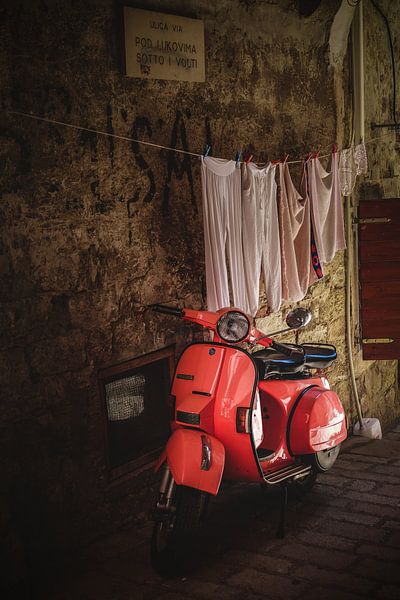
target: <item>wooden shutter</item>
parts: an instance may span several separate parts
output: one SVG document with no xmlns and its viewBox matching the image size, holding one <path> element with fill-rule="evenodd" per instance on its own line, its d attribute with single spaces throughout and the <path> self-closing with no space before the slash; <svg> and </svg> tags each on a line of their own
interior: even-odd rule
<svg viewBox="0 0 400 600">
<path fill-rule="evenodd" d="M 361 289 L 360 293 L 363 358 L 367 360 L 387 359 L 400 359 L 400 198 L 362 201 L 359 206 L 358 226 L 359 236 L 359 264 Z"/>
</svg>

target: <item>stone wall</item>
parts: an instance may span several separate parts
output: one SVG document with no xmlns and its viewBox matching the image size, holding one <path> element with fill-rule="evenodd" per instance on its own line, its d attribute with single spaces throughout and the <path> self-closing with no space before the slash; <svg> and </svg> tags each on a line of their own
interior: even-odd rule
<svg viewBox="0 0 400 600">
<path fill-rule="evenodd" d="M 0 436 L 3 482 L 1 502 L 6 541 L 20 573 L 33 570 L 56 550 L 74 548 L 80 540 L 89 540 L 133 518 L 140 518 L 149 500 L 151 476 L 146 472 L 117 486 L 109 486 L 105 457 L 103 412 L 97 386 L 97 369 L 176 343 L 178 350 L 197 333 L 176 320 L 154 315 L 146 306 L 157 301 L 201 308 L 205 301 L 204 257 L 198 159 L 84 131 L 0 113 L 1 190 L 0 217 L 3 225 L 0 252 L 2 422 Z M 214 156 L 233 158 L 238 147 L 251 148 L 257 162 L 282 157 L 286 151 L 296 160 L 311 150 L 329 149 L 337 137 L 335 95 L 328 49 L 329 30 L 340 1 L 324 2 L 310 17 L 302 18 L 294 2 L 260 1 L 157 0 L 135 5 L 205 20 L 206 84 L 130 79 L 121 74 L 119 8 L 112 0 L 63 1 L 55 0 L 16 1 L 0 11 L 2 107 L 172 147 L 198 152 L 208 143 Z M 328 269 L 324 281 L 313 286 L 303 303 L 314 311 L 313 326 L 299 335 L 299 340 L 329 340 L 337 345 L 340 357 L 330 377 L 353 418 L 344 336 L 344 253 L 339 253 Z M 366 409 L 387 422 L 397 416 L 395 363 L 359 364 L 359 382 L 365 387 Z M 282 322 L 282 314 L 268 318 L 262 306 L 258 326 L 269 331 Z M 343 74 L 343 98 L 349 103 L 349 67 L 346 59 Z M 388 412 L 382 401 L 382 387 L 387 388 L 392 401 Z M 301 173 L 293 168 L 294 182 L 299 185 Z"/>
</svg>

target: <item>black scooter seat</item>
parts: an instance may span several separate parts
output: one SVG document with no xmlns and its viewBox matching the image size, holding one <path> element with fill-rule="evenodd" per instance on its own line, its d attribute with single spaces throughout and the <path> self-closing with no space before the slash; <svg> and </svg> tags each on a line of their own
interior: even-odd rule
<svg viewBox="0 0 400 600">
<path fill-rule="evenodd" d="M 305 353 L 305 366 L 310 368 L 323 369 L 331 366 L 336 359 L 337 358 L 337 354 L 335 346 L 328 344 L 303 344 L 302 347 Z"/>
<path fill-rule="evenodd" d="M 264 374 L 275 372 L 284 373 L 294 373 L 302 371 L 304 368 L 304 363 L 298 363 L 292 358 L 284 354 L 271 349 L 263 349 L 252 354 L 252 358 L 255 360 L 260 372 L 260 376 L 264 377 Z"/>
<path fill-rule="evenodd" d="M 323 369 L 329 367 L 337 357 L 336 349 L 334 346 L 326 344 L 311 344 L 297 345 L 291 344 L 287 346 L 304 351 L 304 362 L 299 364 L 296 360 L 271 348 L 266 348 L 252 354 L 253 359 L 255 360 L 258 367 L 260 378 L 264 379 L 269 375 L 274 373 L 285 374 L 302 373 L 306 368 Z"/>
</svg>

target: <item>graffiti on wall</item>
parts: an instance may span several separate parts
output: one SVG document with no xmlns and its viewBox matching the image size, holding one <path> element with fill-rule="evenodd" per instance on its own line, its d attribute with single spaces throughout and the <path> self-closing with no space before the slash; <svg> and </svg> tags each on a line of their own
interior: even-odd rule
<svg viewBox="0 0 400 600">
<path fill-rule="evenodd" d="M 166 151 L 166 173 L 162 196 L 162 212 L 163 216 L 169 215 L 170 205 L 171 185 L 174 177 L 181 181 L 186 178 L 189 186 L 190 198 L 193 207 L 197 212 L 197 207 L 195 195 L 192 168 L 192 159 L 190 155 L 170 151 Z M 171 131 L 169 143 L 169 148 L 178 148 L 187 152 L 189 151 L 189 147 L 186 129 L 185 118 L 190 119 L 191 115 L 189 110 L 183 111 L 177 109 Z M 148 179 L 148 186 L 145 194 L 142 198 L 143 202 L 150 202 L 156 197 L 156 185 L 154 172 L 144 157 L 141 150 L 140 143 L 136 142 L 132 142 L 132 149 L 136 163 L 139 168 Z M 132 128 L 132 137 L 136 140 L 140 139 L 144 141 L 152 140 L 153 132 L 153 127 L 148 117 L 142 116 L 138 116 L 134 121 Z M 135 192 L 134 196 L 128 201 L 128 215 L 132 217 L 132 203 L 136 203 L 140 198 L 140 192 Z M 208 121 L 206 122 L 206 135 L 207 139 L 211 139 L 211 134 Z"/>
<path fill-rule="evenodd" d="M 141 153 L 140 144 L 135 141 L 132 144 L 132 151 L 134 155 L 137 166 L 144 172 L 149 181 L 149 186 L 146 194 L 143 199 L 144 202 L 150 202 L 155 198 L 156 190 L 155 177 L 153 171 Z M 132 130 L 132 136 L 134 140 L 143 139 L 145 142 L 147 135 L 150 139 L 152 136 L 152 128 L 149 119 L 143 116 L 138 116 L 133 123 Z M 135 194 L 134 198 L 139 199 Z M 129 215 L 129 208 L 128 213 Z"/>
<path fill-rule="evenodd" d="M 189 183 L 192 206 L 197 209 L 196 201 L 194 192 L 193 177 L 192 173 L 191 156 L 187 154 L 180 154 L 169 151 L 167 154 L 167 174 L 163 192 L 162 212 L 165 217 L 169 211 L 169 204 L 172 178 L 174 174 L 178 180 L 182 180 L 186 176 Z M 183 114 L 180 110 L 176 110 L 176 115 L 171 134 L 170 147 L 175 148 L 178 146 L 185 151 L 189 151 L 187 139 L 185 123 Z M 190 113 L 187 109 L 186 116 L 190 119 Z"/>
<path fill-rule="evenodd" d="M 160 195 L 162 199 L 161 206 L 162 214 L 165 218 L 170 212 L 171 193 L 174 179 L 187 182 L 192 209 L 197 212 L 197 207 L 192 167 L 193 157 L 187 154 L 165 150 L 165 173 Z M 127 211 L 129 219 L 136 215 L 138 203 L 150 203 L 157 197 L 156 173 L 160 171 L 159 164 L 157 170 L 153 168 L 143 152 L 144 146 L 137 141 L 131 141 L 131 152 L 145 184 L 143 192 L 140 186 L 127 201 Z M 61 119 L 60 114 L 67 122 L 71 120 L 72 107 L 69 93 L 67 89 L 50 87 L 43 90 L 38 103 L 42 108 L 41 114 L 49 118 Z M 4 142 L 14 144 L 17 159 L 14 163 L 13 174 L 26 175 L 31 169 L 31 145 L 26 134 L 21 134 L 15 126 L 9 126 L 0 130 L 0 136 Z M 192 117 L 189 109 L 177 109 L 168 142 L 169 147 L 189 152 L 187 129 L 187 122 Z M 160 119 L 153 123 L 148 116 L 140 115 L 133 120 L 130 131 L 130 137 L 134 140 L 155 141 L 157 136 L 152 134 L 163 124 Z M 89 152 L 90 162 L 95 166 L 98 162 L 100 136 L 94 131 L 81 130 L 78 134 L 78 145 L 84 153 Z M 58 146 L 66 143 L 61 126 L 57 124 L 48 124 L 47 134 Z M 95 201 L 94 209 L 98 212 L 109 212 L 100 209 L 102 205 L 99 181 L 97 177 L 91 183 L 90 188 Z M 116 168 L 115 149 L 115 139 L 110 136 L 107 140 L 108 155 L 112 169 Z M 106 104 L 106 132 L 114 135 L 112 104 Z M 211 129 L 208 117 L 205 119 L 205 143 L 211 145 Z M 122 108 L 120 115 L 124 121 L 128 123 L 128 113 Z M 11 186 L 6 186 L 10 191 L 23 182 L 15 183 Z"/>
</svg>

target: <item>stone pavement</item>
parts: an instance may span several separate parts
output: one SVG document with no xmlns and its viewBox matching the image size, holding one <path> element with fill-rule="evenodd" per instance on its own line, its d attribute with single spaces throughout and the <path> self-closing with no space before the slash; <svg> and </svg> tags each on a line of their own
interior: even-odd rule
<svg viewBox="0 0 400 600">
<path fill-rule="evenodd" d="M 183 600 L 191 599 L 242 600 L 307 598 L 307 600 L 388 599 L 400 599 L 400 426 L 396 426 L 380 440 L 353 438 L 346 443 L 334 467 L 329 473 L 319 476 L 312 492 L 305 499 L 289 501 L 286 535 L 282 541 L 275 536 L 279 514 L 279 494 L 267 493 L 262 487 L 237 485 L 225 488 L 220 496 L 212 502 L 195 552 L 196 560 L 177 578 L 163 579 L 152 570 L 149 561 L 149 542 L 152 524 L 147 523 L 140 528 L 123 531 L 90 547 L 79 567 L 47 590 L 38 592 L 39 599 L 64 600 Z"/>
</svg>

